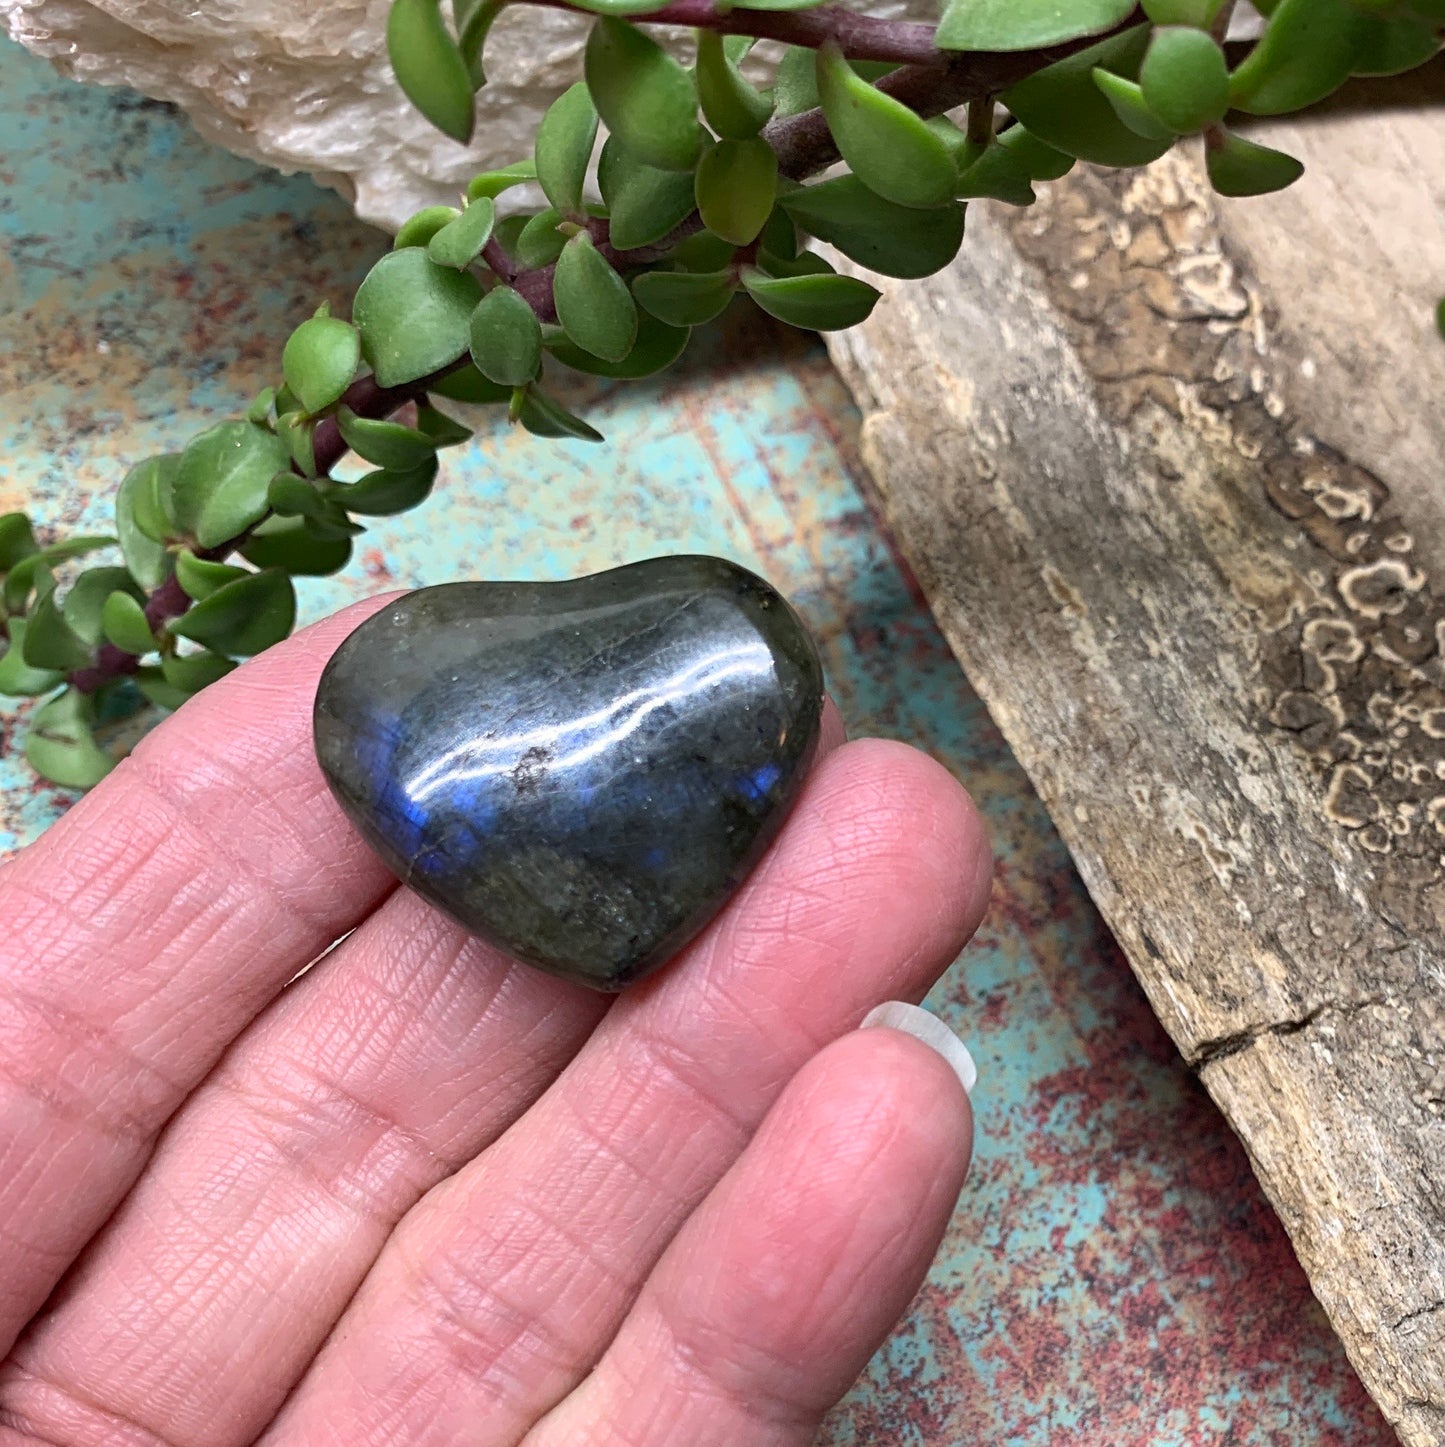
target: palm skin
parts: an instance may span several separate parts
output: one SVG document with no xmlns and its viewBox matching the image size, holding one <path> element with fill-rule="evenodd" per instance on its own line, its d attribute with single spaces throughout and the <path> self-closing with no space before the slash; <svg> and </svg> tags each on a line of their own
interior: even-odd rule
<svg viewBox="0 0 1445 1447">
<path fill-rule="evenodd" d="M 309 710 L 322 663 L 379 598 L 299 634 L 192 701 L 0 877 L 0 1447 L 476 1444 L 480 1447 L 787 1447 L 805 1443 L 906 1307 L 936 1250 L 966 1172 L 973 1133 L 968 1098 L 941 1056 L 896 1030 L 854 1028 L 878 1001 L 920 998 L 978 924 L 991 868 L 982 824 L 960 786 L 921 753 L 877 740 L 845 743 L 831 713 L 826 748 L 778 842 L 726 910 L 670 967 L 613 1001 L 513 964 L 398 887 L 352 831 L 327 791 L 309 745 Z"/>
</svg>

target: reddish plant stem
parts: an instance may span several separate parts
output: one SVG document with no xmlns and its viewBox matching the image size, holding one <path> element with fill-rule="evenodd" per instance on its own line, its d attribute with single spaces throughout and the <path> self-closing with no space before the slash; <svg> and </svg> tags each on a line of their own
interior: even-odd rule
<svg viewBox="0 0 1445 1447">
<path fill-rule="evenodd" d="M 944 53 L 934 49 L 932 25 L 872 18 L 829 5 L 795 13 L 734 9 L 720 14 L 712 0 L 675 0 L 664 9 L 631 19 L 638 22 L 692 26 L 816 47 L 831 39 L 851 58 L 900 61 L 902 67 L 879 80 L 878 87 L 925 117 L 937 116 L 975 99 L 1002 91 L 1039 69 L 1099 41 L 1098 35 L 1042 50 L 1004 54 Z M 822 111 L 816 109 L 771 121 L 762 134 L 778 155 L 781 175 L 799 181 L 834 164 L 840 158 Z M 552 266 L 520 271 L 494 237 L 483 251 L 483 261 L 527 300 L 542 322 L 556 322 Z M 398 388 L 382 388 L 369 376 L 352 384 L 342 401 L 359 416 L 383 418 L 424 393 L 448 369 Z M 606 222 L 598 217 L 587 224 L 594 240 L 612 265 L 625 270 L 661 259 L 680 241 L 703 228 L 696 212 L 660 243 L 623 252 L 611 247 Z M 70 685 L 87 694 L 138 670 L 139 659 L 107 642 L 98 649 L 92 664 L 69 675 Z M 150 594 L 144 609 L 154 633 L 192 605 L 173 575 Z M 315 427 L 314 448 L 317 470 L 324 477 L 347 451 L 334 418 L 325 418 Z M 219 561 L 244 544 L 245 534 L 197 555 Z M 525 0 L 554 8 L 576 10 L 565 0 Z M 1137 11 L 1116 29 L 1124 29 L 1139 19 Z"/>
<path fill-rule="evenodd" d="M 938 69 L 946 63 L 946 54 L 937 50 L 934 38 L 936 27 L 928 23 L 878 18 L 854 12 L 834 3 L 805 10 L 788 12 L 719 7 L 713 0 L 675 0 L 661 9 L 626 17 L 632 24 L 657 24 L 709 30 L 728 35 L 743 35 L 816 49 L 831 41 L 850 59 L 916 64 Z M 578 7 L 565 0 L 524 0 L 529 3 L 578 13 Z"/>
</svg>

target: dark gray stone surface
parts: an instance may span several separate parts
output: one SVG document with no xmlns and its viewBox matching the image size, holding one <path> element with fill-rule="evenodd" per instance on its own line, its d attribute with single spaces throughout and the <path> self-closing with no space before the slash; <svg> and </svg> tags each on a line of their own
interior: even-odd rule
<svg viewBox="0 0 1445 1447">
<path fill-rule="evenodd" d="M 715 915 L 776 835 L 815 752 L 823 693 L 822 670 L 814 645 L 792 607 L 763 580 L 725 560 L 701 556 L 662 558 L 563 583 L 457 583 L 421 590 L 374 615 L 344 642 L 323 673 L 314 710 L 317 754 L 333 790 L 357 827 L 403 881 L 477 934 L 532 965 L 597 988 L 616 990 L 664 962 Z"/>
</svg>

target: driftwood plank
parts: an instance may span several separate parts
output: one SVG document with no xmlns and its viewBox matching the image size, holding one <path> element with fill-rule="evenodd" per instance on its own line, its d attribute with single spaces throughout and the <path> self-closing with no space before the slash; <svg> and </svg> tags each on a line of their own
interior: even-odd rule
<svg viewBox="0 0 1445 1447">
<path fill-rule="evenodd" d="M 1445 492 L 1445 349 L 1429 328 L 1434 297 L 1445 288 L 1445 123 L 1440 112 L 1401 111 L 1383 118 L 1329 117 L 1289 136 L 1312 169 L 1299 192 L 1253 203 L 1217 203 L 1192 158 L 1169 158 L 1141 176 L 1076 171 L 1026 213 L 973 208 L 965 251 L 950 271 L 926 283 L 894 284 L 868 325 L 832 339 L 833 355 L 865 409 L 865 451 L 889 515 L 955 651 L 1032 777 L 1165 1025 L 1238 1131 L 1360 1375 L 1409 1447 L 1445 1447 Z"/>
</svg>

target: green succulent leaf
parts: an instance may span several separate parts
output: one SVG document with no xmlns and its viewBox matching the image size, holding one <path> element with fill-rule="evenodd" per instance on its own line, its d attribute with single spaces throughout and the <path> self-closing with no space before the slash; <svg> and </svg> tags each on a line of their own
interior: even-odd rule
<svg viewBox="0 0 1445 1447">
<path fill-rule="evenodd" d="M 755 137 L 773 114 L 773 98 L 759 91 L 744 78 L 729 55 L 723 37 L 714 31 L 697 31 L 696 80 L 703 116 L 715 132 L 724 139 L 745 140 Z"/>
<path fill-rule="evenodd" d="M 517 409 L 517 420 L 523 428 L 535 436 L 552 439 L 566 439 L 596 442 L 604 441 L 602 434 L 568 410 L 534 384 L 525 388 Z"/>
<path fill-rule="evenodd" d="M 941 50 L 1005 52 L 1037 49 L 1108 31 L 1123 22 L 1134 11 L 1134 0 L 949 0 L 943 10 L 935 42 Z"/>
<path fill-rule="evenodd" d="M 103 638 L 129 655 L 142 656 L 154 650 L 158 646 L 146 617 L 143 604 L 127 591 L 119 590 L 110 594 L 102 607 L 101 620 Z"/>
<path fill-rule="evenodd" d="M 687 171 L 663 170 L 646 164 L 628 151 L 613 135 L 605 142 L 599 159 L 598 180 L 601 193 L 609 212 L 609 235 L 614 248 L 625 250 L 650 245 L 669 235 L 695 208 L 693 176 Z"/>
<path fill-rule="evenodd" d="M 816 51 L 805 46 L 790 46 L 785 49 L 776 73 L 772 90 L 776 114 L 785 117 L 818 108 L 821 103 L 817 83 Z M 850 63 L 856 74 L 866 81 L 875 82 L 899 67 L 894 63 L 856 60 Z"/>
<path fill-rule="evenodd" d="M 817 331 L 841 330 L 861 323 L 870 315 L 880 295 L 877 289 L 855 278 L 824 274 L 784 278 L 768 278 L 754 268 L 744 268 L 741 280 L 749 295 L 765 312 L 790 325 Z"/>
<path fill-rule="evenodd" d="M 238 577 L 212 592 L 169 625 L 171 633 L 191 640 L 212 651 L 232 656 L 253 656 L 289 636 L 295 620 L 295 594 L 289 575 L 280 569 L 270 569 Z"/>
<path fill-rule="evenodd" d="M 1137 135 L 1149 140 L 1171 142 L 1177 133 L 1160 120 L 1150 108 L 1140 84 L 1097 67 L 1092 73 L 1095 84 L 1111 105 L 1120 121 Z"/>
<path fill-rule="evenodd" d="M 535 161 L 538 181 L 551 206 L 564 215 L 575 215 L 581 211 L 584 184 L 598 128 L 598 114 L 585 82 L 577 82 L 561 94 L 547 110 L 539 126 L 535 143 Z"/>
<path fill-rule="evenodd" d="M 259 525 L 240 552 L 246 560 L 261 569 L 283 569 L 292 575 L 323 576 L 337 572 L 349 562 L 353 549 L 350 536 L 318 540 L 306 527 L 306 519 L 272 517 Z"/>
<path fill-rule="evenodd" d="M 1224 0 L 1143 0 L 1143 8 L 1147 17 L 1157 26 L 1191 26 L 1202 29 L 1208 28 L 1212 23 Z"/>
<path fill-rule="evenodd" d="M 35 667 L 24 661 L 24 635 L 29 622 L 21 617 L 11 617 L 6 624 L 10 643 L 0 659 L 0 694 L 17 697 L 34 696 L 49 692 L 63 682 L 65 675 L 61 670 Z"/>
<path fill-rule="evenodd" d="M 781 199 L 781 207 L 804 231 L 834 246 L 856 262 L 882 274 L 902 278 L 920 278 L 934 273 L 949 263 L 958 252 L 964 233 L 965 208 L 954 201 L 940 208 L 920 209 L 899 206 L 878 196 L 853 175 L 844 175 L 787 192 Z"/>
<path fill-rule="evenodd" d="M 246 569 L 217 561 L 197 558 L 189 549 L 181 549 L 176 556 L 176 577 L 183 591 L 193 600 L 200 601 L 232 582 L 251 575 Z"/>
<path fill-rule="evenodd" d="M 283 349 L 282 368 L 285 380 L 308 414 L 319 414 L 338 401 L 355 376 L 361 357 L 360 337 L 352 325 L 331 316 L 314 316 L 301 324 L 290 336 Z"/>
<path fill-rule="evenodd" d="M 474 434 L 470 429 L 433 406 L 422 404 L 417 407 L 417 428 L 431 440 L 434 449 L 461 445 L 471 440 Z"/>
<path fill-rule="evenodd" d="M 181 455 L 171 490 L 171 509 L 181 532 L 194 538 L 202 548 L 209 548 L 235 537 L 266 514 L 266 491 L 273 475 L 290 464 L 288 447 L 271 432 L 244 421 L 228 421 L 215 426 L 194 439 Z"/>
<path fill-rule="evenodd" d="M 247 420 L 258 425 L 268 426 L 272 419 L 278 389 L 270 385 L 261 389 L 255 396 L 249 406 L 246 415 Z"/>
<path fill-rule="evenodd" d="M 997 144 L 1014 153 L 1034 181 L 1045 181 L 1058 179 L 1067 174 L 1077 162 L 1074 157 L 1045 143 L 1021 124 L 1014 124 L 997 137 Z"/>
<path fill-rule="evenodd" d="M 43 597 L 55 587 L 54 576 L 42 552 L 22 559 L 14 565 L 5 576 L 2 593 L 6 613 L 17 614 L 24 612 L 33 592 L 37 600 Z"/>
<path fill-rule="evenodd" d="M 0 516 L 0 572 L 6 572 L 23 558 L 35 554 L 39 548 L 28 516 L 20 511 Z"/>
<path fill-rule="evenodd" d="M 439 471 L 439 461 L 434 456 L 410 469 L 384 469 L 368 473 L 353 484 L 334 484 L 329 493 L 331 500 L 348 512 L 366 516 L 386 516 L 406 511 L 420 504 L 429 495 Z"/>
<path fill-rule="evenodd" d="M 564 219 L 556 208 L 549 208 L 527 219 L 517 237 L 514 253 L 517 260 L 525 269 L 538 269 L 555 263 L 566 243 L 568 237 L 557 229 Z"/>
<path fill-rule="evenodd" d="M 169 685 L 189 696 L 218 681 L 238 667 L 234 660 L 209 652 L 168 655 L 161 663 L 162 676 Z"/>
<path fill-rule="evenodd" d="M 1272 193 L 1293 184 L 1304 172 L 1303 164 L 1287 154 L 1222 130 L 1210 133 L 1206 147 L 1206 164 L 1211 183 L 1216 191 L 1224 196 L 1243 197 Z"/>
<path fill-rule="evenodd" d="M 436 265 L 423 249 L 412 247 L 383 256 L 362 282 L 353 305 L 353 319 L 361 334 L 363 354 L 381 387 L 401 386 L 440 370 L 466 355 L 468 321 L 483 291 L 472 275 Z"/>
<path fill-rule="evenodd" d="M 1370 32 L 1371 19 L 1345 0 L 1280 0 L 1256 46 L 1232 74 L 1229 101 L 1235 107 L 1252 114 L 1271 115 L 1299 110 L 1329 95 L 1348 79 Z"/>
<path fill-rule="evenodd" d="M 453 371 L 431 384 L 429 391 L 432 395 L 456 402 L 478 405 L 484 405 L 510 402 L 513 387 L 493 382 L 486 377 L 471 363 L 464 367 Z"/>
<path fill-rule="evenodd" d="M 626 284 L 598 250 L 588 234 L 582 231 L 569 240 L 556 265 L 553 288 L 558 317 L 568 337 L 581 349 L 608 361 L 619 362 L 630 353 L 637 337 L 638 324 L 636 306 Z"/>
<path fill-rule="evenodd" d="M 337 412 L 337 422 L 341 437 L 358 456 L 379 467 L 405 470 L 419 465 L 433 457 L 436 444 L 425 433 L 392 421 L 362 417 L 344 407 Z"/>
<path fill-rule="evenodd" d="M 475 201 L 483 198 L 494 199 L 507 190 L 536 178 L 535 162 L 530 158 L 500 169 L 482 173 L 473 178 L 467 189 L 468 201 Z"/>
<path fill-rule="evenodd" d="M 138 669 L 131 677 L 145 698 L 153 705 L 171 711 L 178 709 L 189 700 L 190 693 L 174 687 L 165 680 L 162 668 L 158 665 L 148 665 Z"/>
<path fill-rule="evenodd" d="M 56 593 L 52 589 L 37 600 L 24 636 L 23 645 L 23 660 L 33 668 L 57 670 L 66 674 L 89 665 L 93 648 L 83 640 L 65 617 L 56 600 Z"/>
<path fill-rule="evenodd" d="M 477 259 L 490 238 L 495 224 L 495 204 L 490 198 L 482 198 L 469 204 L 465 212 L 450 221 L 433 235 L 427 244 L 427 254 L 430 260 L 442 267 L 463 271 Z"/>
<path fill-rule="evenodd" d="M 473 89 L 478 91 L 486 81 L 483 54 L 486 40 L 492 25 L 503 9 L 508 0 L 454 0 L 453 8 L 458 37 L 458 48 L 466 65 Z"/>
<path fill-rule="evenodd" d="M 324 506 L 323 498 L 313 483 L 289 471 L 280 473 L 273 478 L 268 491 L 268 502 L 271 511 L 282 516 L 307 516 L 320 514 Z"/>
<path fill-rule="evenodd" d="M 1143 138 L 1120 120 L 1110 102 L 1094 83 L 1093 72 L 1096 67 L 1130 79 L 1136 78 L 1149 42 L 1150 26 L 1141 25 L 1087 48 L 1032 75 L 1000 97 L 1016 119 L 1045 144 L 1076 158 L 1111 167 L 1133 167 L 1145 165 L 1161 156 L 1173 140 Z"/>
<path fill-rule="evenodd" d="M 144 593 L 125 567 L 102 567 L 87 570 L 79 575 L 68 590 L 61 607 L 65 621 L 90 650 L 96 648 L 103 640 L 103 613 L 106 602 L 113 592 L 123 591 L 139 603 L 144 602 Z"/>
<path fill-rule="evenodd" d="M 723 270 L 732 263 L 736 250 L 732 245 L 708 231 L 702 230 L 682 240 L 672 251 L 670 258 L 671 264 L 690 272 L 713 272 Z"/>
<path fill-rule="evenodd" d="M 756 137 L 745 140 L 724 139 L 712 145 L 702 156 L 695 175 L 696 205 L 707 228 L 735 245 L 747 245 L 757 238 L 773 210 L 778 188 L 778 158 L 766 140 Z"/>
<path fill-rule="evenodd" d="M 1352 73 L 1359 76 L 1391 76 L 1415 69 L 1430 60 L 1441 48 L 1440 22 L 1430 22 L 1411 17 L 1374 19 L 1364 31 L 1361 45 L 1353 62 Z"/>
<path fill-rule="evenodd" d="M 475 121 L 472 74 L 458 44 L 445 25 L 438 0 L 393 0 L 388 19 L 386 38 L 388 53 L 396 78 L 405 95 L 429 122 L 454 140 L 464 144 L 471 140 Z"/>
<path fill-rule="evenodd" d="M 315 419 L 310 418 L 300 411 L 284 413 L 277 418 L 276 434 L 285 445 L 292 462 L 304 477 L 314 477 L 317 472 L 314 449 Z"/>
<path fill-rule="evenodd" d="M 24 746 L 26 759 L 37 773 L 54 783 L 68 788 L 87 789 L 100 782 L 114 767 L 115 760 L 96 744 L 93 733 L 94 705 L 90 697 L 73 688 L 66 690 L 40 708 L 31 719 Z"/>
<path fill-rule="evenodd" d="M 641 31 L 622 20 L 603 15 L 596 23 L 587 42 L 585 61 L 586 84 L 602 120 L 623 146 L 645 163 L 666 170 L 690 171 L 697 161 L 705 136 L 697 117 L 699 101 L 694 75 Z"/>
<path fill-rule="evenodd" d="M 640 306 L 661 322 L 680 328 L 702 325 L 716 318 L 726 309 L 736 289 L 737 283 L 731 270 L 710 273 L 651 271 L 635 276 L 632 286 L 634 297 Z"/>
<path fill-rule="evenodd" d="M 497 287 L 478 303 L 470 320 L 470 345 L 474 362 L 481 375 L 493 383 L 513 388 L 525 385 L 536 377 L 541 367 L 542 341 L 540 325 L 530 305 L 515 291 L 507 287 Z"/>
<path fill-rule="evenodd" d="M 959 173 L 945 142 L 913 111 L 864 80 L 835 47 L 829 46 L 817 52 L 817 86 L 824 114 L 843 159 L 866 186 L 896 204 L 921 209 L 945 205 L 952 197 Z"/>
<path fill-rule="evenodd" d="M 963 172 L 957 190 L 961 198 L 988 198 L 1000 200 L 1015 206 L 1028 206 L 1034 204 L 1036 198 L 1032 185 L 1032 178 L 1022 160 L 1011 150 L 993 141 Z"/>
<path fill-rule="evenodd" d="M 1141 66 L 1139 81 L 1142 96 L 1150 111 L 1169 129 L 1181 134 L 1193 134 L 1221 120 L 1230 106 L 1230 75 L 1222 47 L 1205 31 L 1178 25 L 1156 28 Z"/>
<path fill-rule="evenodd" d="M 180 456 L 152 457 L 131 469 L 120 485 L 115 510 L 117 534 L 123 558 L 132 574 L 143 587 L 150 589 L 160 586 L 171 573 L 171 558 L 163 540 L 171 525 L 161 502 L 162 492 L 168 499 Z"/>
<path fill-rule="evenodd" d="M 583 373 L 617 379 L 637 379 L 652 375 L 672 365 L 682 355 L 690 336 L 689 327 L 668 325 L 644 310 L 639 312 L 637 338 L 631 351 L 621 361 L 611 361 L 586 352 L 565 336 L 548 343 L 548 350 L 558 362 Z"/>
<path fill-rule="evenodd" d="M 793 277 L 813 275 L 834 274 L 836 269 L 824 258 L 816 252 L 804 250 L 790 258 L 779 256 L 764 249 L 758 251 L 757 266 L 768 277 Z"/>
<path fill-rule="evenodd" d="M 434 205 L 418 212 L 404 222 L 394 238 L 393 249 L 398 250 L 410 247 L 426 247 L 437 233 L 462 215 L 458 208 L 447 205 Z"/>
</svg>

